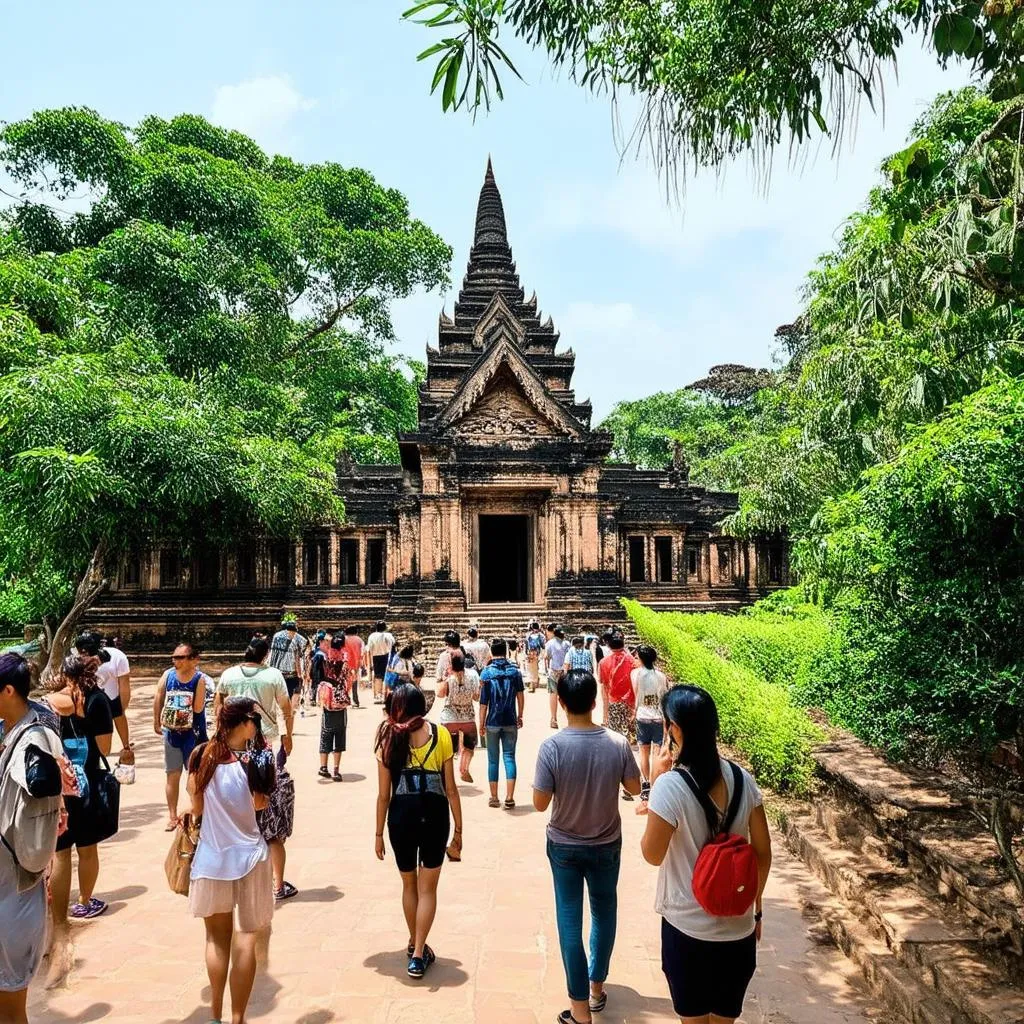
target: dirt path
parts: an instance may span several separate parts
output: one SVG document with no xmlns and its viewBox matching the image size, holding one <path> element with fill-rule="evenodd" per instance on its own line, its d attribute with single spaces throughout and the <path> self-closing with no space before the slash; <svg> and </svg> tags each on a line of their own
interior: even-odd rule
<svg viewBox="0 0 1024 1024">
<path fill-rule="evenodd" d="M 406 978 L 399 878 L 390 855 L 381 865 L 373 854 L 375 767 L 371 749 L 379 708 L 350 711 L 349 752 L 343 757 L 344 784 L 323 783 L 315 775 L 319 719 L 312 715 L 298 721 L 292 769 L 297 789 L 296 832 L 289 844 L 288 877 L 302 893 L 276 910 L 268 970 L 258 977 L 250 1011 L 251 1020 L 311 1024 L 348 1021 L 364 1024 L 435 1024 L 448 1021 L 512 1024 L 552 1020 L 567 1003 L 555 928 L 551 882 L 544 852 L 545 817 L 532 810 L 529 788 L 538 744 L 549 732 L 546 693 L 527 694 L 526 723 L 519 742 L 520 804 L 513 813 L 487 808 L 485 754 L 478 752 L 472 768 L 477 784 L 462 786 L 465 821 L 464 861 L 444 867 L 437 921 L 430 940 L 440 959 L 423 983 Z M 150 731 L 152 683 L 137 685 L 132 717 L 138 755 L 138 783 L 123 791 L 121 833 L 102 847 L 98 895 L 112 904 L 104 917 L 74 925 L 76 965 L 64 988 L 49 993 L 37 986 L 31 997 L 33 1022 L 204 1024 L 209 1020 L 201 922 L 189 918 L 185 901 L 167 891 L 162 866 L 167 847 L 160 739 Z M 777 842 L 775 867 L 765 902 L 765 937 L 744 1020 L 780 1024 L 851 1024 L 878 1019 L 842 954 L 814 942 L 800 913 L 802 891 L 815 896 L 813 879 Z M 659 920 L 652 910 L 656 872 L 641 860 L 638 844 L 644 821 L 624 802 L 624 850 L 619 895 L 619 928 L 603 1024 L 674 1022 L 660 963 Z"/>
</svg>

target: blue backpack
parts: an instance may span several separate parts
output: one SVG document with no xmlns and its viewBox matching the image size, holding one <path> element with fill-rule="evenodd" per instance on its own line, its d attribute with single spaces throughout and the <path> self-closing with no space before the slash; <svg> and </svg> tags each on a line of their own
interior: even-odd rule
<svg viewBox="0 0 1024 1024">
<path fill-rule="evenodd" d="M 534 631 L 527 635 L 526 642 L 527 651 L 530 653 L 539 653 L 544 647 L 544 638 L 541 633 Z"/>
</svg>

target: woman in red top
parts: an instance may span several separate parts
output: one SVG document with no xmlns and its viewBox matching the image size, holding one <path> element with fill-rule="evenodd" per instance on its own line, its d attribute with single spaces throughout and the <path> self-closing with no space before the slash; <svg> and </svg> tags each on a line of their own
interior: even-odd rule
<svg viewBox="0 0 1024 1024">
<path fill-rule="evenodd" d="M 610 654 L 602 659 L 599 665 L 599 672 L 604 704 L 604 725 L 626 737 L 630 744 L 634 744 L 635 698 L 630 674 L 635 666 L 633 658 L 625 649 L 625 641 L 622 633 L 614 632 L 609 639 Z M 623 790 L 623 799 L 632 800 L 632 796 Z"/>
</svg>

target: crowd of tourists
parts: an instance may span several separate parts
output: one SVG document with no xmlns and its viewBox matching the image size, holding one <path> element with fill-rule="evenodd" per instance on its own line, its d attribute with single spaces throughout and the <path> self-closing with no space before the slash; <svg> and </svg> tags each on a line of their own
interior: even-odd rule
<svg viewBox="0 0 1024 1024">
<path fill-rule="evenodd" d="M 390 850 L 400 875 L 402 907 L 408 931 L 407 974 L 416 980 L 428 973 L 436 958 L 427 940 L 437 911 L 437 888 L 443 862 L 463 859 L 463 818 L 459 782 L 470 783 L 475 748 L 486 747 L 490 808 L 516 808 L 517 743 L 530 693 L 545 685 L 552 733 L 541 743 L 532 780 L 534 809 L 551 812 L 546 834 L 559 941 L 570 1005 L 558 1018 L 562 1024 L 585 1024 L 603 1010 L 617 923 L 617 884 L 623 848 L 619 801 L 639 799 L 637 813 L 647 815 L 640 854 L 658 869 L 656 908 L 662 919 L 662 963 L 675 1011 L 687 1023 L 738 1018 L 754 968 L 771 847 L 760 792 L 749 773 L 719 756 L 717 711 L 709 694 L 693 685 L 670 685 L 651 647 L 631 648 L 617 629 L 571 635 L 556 623 L 529 622 L 520 637 L 483 639 L 476 628 L 445 633 L 430 689 L 414 645 L 401 642 L 379 621 L 364 642 L 357 626 L 317 630 L 307 639 L 288 618 L 273 633 L 252 635 L 240 662 L 214 679 L 200 669 L 200 649 L 191 641 L 177 644 L 153 694 L 153 726 L 163 745 L 169 834 L 168 881 L 204 923 L 212 1021 L 243 1024 L 256 973 L 258 936 L 268 933 L 275 905 L 299 892 L 286 878 L 286 844 L 294 829 L 293 730 L 296 717 L 320 715 L 317 780 L 341 783 L 350 708 L 361 708 L 360 687 L 382 710 L 373 745 L 379 769 L 374 851 L 382 861 Z M 44 956 L 66 952 L 68 918 L 98 917 L 107 907 L 96 895 L 100 844 L 118 831 L 118 785 L 132 781 L 134 760 L 126 713 L 131 697 L 130 665 L 114 639 L 83 633 L 43 696 L 32 696 L 30 665 L 18 654 L 0 655 L 0 953 L 0 1022 L 26 1022 L 26 991 Z M 71 905 L 72 850 L 77 851 L 78 900 Z M 123 748 L 116 770 L 108 762 L 115 731 Z M 591 909 L 589 944 L 583 936 L 584 889 Z M 181 775 L 187 774 L 187 812 L 181 813 Z M 436 723 L 427 718 L 435 699 L 441 702 Z M 224 1017 L 226 990 L 231 989 L 231 1018 Z"/>
</svg>

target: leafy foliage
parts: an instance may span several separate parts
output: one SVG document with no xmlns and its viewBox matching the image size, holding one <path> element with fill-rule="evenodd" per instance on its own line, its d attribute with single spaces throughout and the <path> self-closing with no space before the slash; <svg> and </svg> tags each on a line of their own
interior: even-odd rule
<svg viewBox="0 0 1024 1024">
<path fill-rule="evenodd" d="M 804 790 L 809 782 L 812 770 L 810 750 L 821 734 L 803 711 L 794 706 L 785 687 L 765 680 L 750 670 L 715 653 L 681 627 L 689 617 L 655 612 L 635 602 L 623 601 L 626 610 L 644 641 L 656 647 L 667 662 L 674 680 L 700 686 L 710 693 L 719 709 L 721 740 L 736 747 L 749 761 L 759 780 L 777 789 Z"/>
<path fill-rule="evenodd" d="M 838 0 L 827 5 L 810 0 L 784 0 L 769 4 L 756 0 L 668 0 L 659 4 L 640 0 L 426 0 L 405 11 L 405 17 L 445 31 L 446 36 L 419 55 L 421 60 L 440 55 L 433 86 L 443 83 L 442 109 L 477 109 L 502 96 L 498 71 L 512 65 L 498 41 L 504 27 L 529 47 L 543 50 L 553 65 L 566 70 L 572 80 L 597 93 L 638 96 L 644 107 L 631 139 L 638 145 L 646 143 L 669 173 L 692 167 L 716 167 L 740 154 L 764 155 L 779 146 L 800 143 L 820 133 L 838 142 L 862 99 L 873 105 L 880 97 L 882 70 L 896 65 L 898 49 L 909 32 L 926 32 L 938 61 L 963 60 L 988 78 L 1000 99 L 1020 93 L 1024 82 L 1021 60 L 1024 43 L 1020 0 L 989 0 L 985 4 L 943 0 Z"/>
<path fill-rule="evenodd" d="M 388 354 L 390 300 L 446 282 L 451 250 L 423 224 L 411 218 L 404 196 L 377 183 L 367 172 L 331 164 L 307 165 L 264 154 L 252 140 L 189 115 L 166 120 L 151 116 L 131 131 L 82 107 L 40 112 L 0 130 L 0 159 L 25 194 L 0 220 L 0 607 L 10 620 L 63 612 L 88 566 L 108 575 L 126 553 L 160 540 L 190 548 L 251 535 L 293 536 L 309 525 L 339 521 L 344 511 L 334 491 L 335 461 L 343 450 L 369 462 L 396 456 L 397 431 L 415 424 L 417 371 Z M 70 200 L 81 209 L 69 215 L 60 208 Z"/>
<path fill-rule="evenodd" d="M 613 433 L 615 441 L 612 457 L 619 461 L 634 463 L 643 468 L 662 468 L 670 463 L 675 445 L 679 445 L 689 464 L 692 478 L 707 486 L 728 488 L 734 484 L 728 450 L 746 438 L 751 423 L 760 416 L 769 417 L 773 396 L 764 389 L 774 378 L 770 371 L 756 371 L 740 366 L 741 373 L 725 378 L 721 372 L 687 388 L 669 393 L 661 392 L 639 400 L 618 403 L 600 427 Z M 731 368 L 715 367 L 718 372 Z"/>
</svg>

